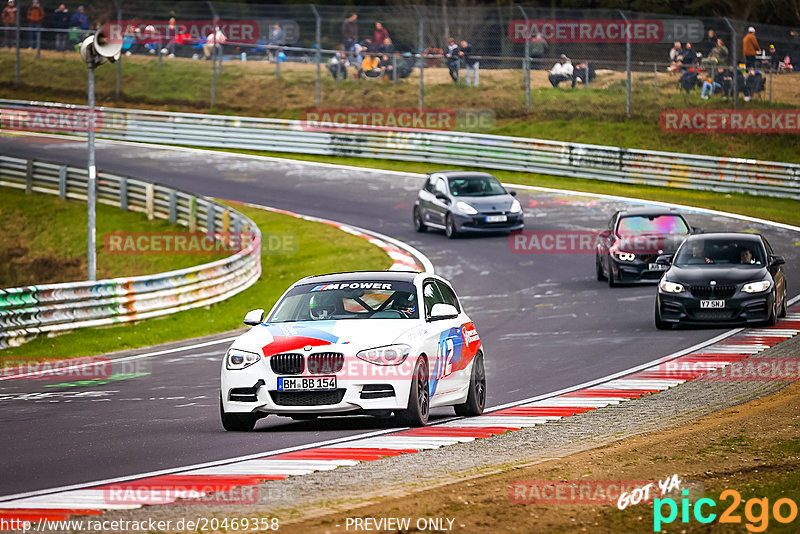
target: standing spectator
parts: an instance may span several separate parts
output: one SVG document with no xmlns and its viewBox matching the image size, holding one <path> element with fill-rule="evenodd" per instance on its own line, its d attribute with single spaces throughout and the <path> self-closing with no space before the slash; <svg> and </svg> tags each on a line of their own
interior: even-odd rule
<svg viewBox="0 0 800 534">
<path fill-rule="evenodd" d="M 68 11 L 64 4 L 60 4 L 58 8 L 54 11 L 52 19 L 53 23 L 53 28 L 57 30 L 55 34 L 56 51 L 65 51 L 67 39 L 67 34 L 66 30 L 68 30 L 70 18 Z"/>
<path fill-rule="evenodd" d="M 686 41 L 685 47 L 684 47 L 680 64 L 681 66 L 681 70 L 684 71 L 697 62 L 698 58 L 696 53 L 693 49 L 692 43 Z"/>
<path fill-rule="evenodd" d="M 81 4 L 73 15 L 70 21 L 70 41 L 72 41 L 76 44 L 81 43 L 89 29 L 89 19 L 84 10 L 84 8 Z"/>
<path fill-rule="evenodd" d="M 38 0 L 33 0 L 31 7 L 27 11 L 28 26 L 31 28 L 35 28 L 35 32 L 33 29 L 29 31 L 29 49 L 33 48 L 36 40 L 35 36 L 39 35 L 42 22 L 45 14 L 43 9 L 40 5 Z"/>
<path fill-rule="evenodd" d="M 445 56 L 450 76 L 454 82 L 460 81 L 460 61 L 458 53 L 458 45 L 454 38 L 450 37 L 448 41 L 447 51 L 445 52 Z"/>
<path fill-rule="evenodd" d="M 565 81 L 572 81 L 574 69 L 570 59 L 565 54 L 561 54 L 559 61 L 552 68 L 548 77 L 549 81 L 554 88 L 557 87 L 560 82 Z"/>
<path fill-rule="evenodd" d="M 268 38 L 268 52 L 270 61 L 277 61 L 277 54 L 278 50 L 277 47 L 285 45 L 285 38 L 284 31 L 278 23 L 275 23 L 270 31 Z"/>
<path fill-rule="evenodd" d="M 215 23 L 215 30 L 206 37 L 206 43 L 202 46 L 205 59 L 210 59 L 212 51 L 214 50 L 217 45 L 222 45 L 228 40 L 217 23 Z"/>
<path fill-rule="evenodd" d="M 530 40 L 529 51 L 531 59 L 530 67 L 535 70 L 539 70 L 539 64 L 536 60 L 544 57 L 549 47 L 547 42 L 538 31 L 537 31 L 534 37 Z"/>
<path fill-rule="evenodd" d="M 747 69 L 754 67 L 756 61 L 755 57 L 761 50 L 755 34 L 756 32 L 755 27 L 749 26 L 747 35 L 744 36 L 742 43 L 742 48 L 745 59 L 745 64 Z"/>
<path fill-rule="evenodd" d="M 17 8 L 14 1 L 15 0 L 8 0 L 8 5 L 2 10 L 2 20 L 4 28 L 3 35 L 4 33 L 3 46 L 13 47 L 14 35 L 14 31 L 11 29 L 16 27 Z"/>
<path fill-rule="evenodd" d="M 167 49 L 168 57 L 173 58 L 175 57 L 176 48 L 191 43 L 192 37 L 185 25 L 181 25 L 176 28 L 174 36 L 169 41 L 166 48 Z"/>
<path fill-rule="evenodd" d="M 728 48 L 724 45 L 724 41 L 719 37 L 717 40 L 717 46 L 713 49 L 709 55 L 701 60 L 702 66 L 708 71 L 719 66 L 727 65 L 729 58 L 729 53 Z"/>
<path fill-rule="evenodd" d="M 354 45 L 358 42 L 358 31 L 357 14 L 353 13 L 343 21 L 342 26 L 343 49 L 348 52 L 353 50 Z"/>
<path fill-rule="evenodd" d="M 703 40 L 701 44 L 701 50 L 704 57 L 708 57 L 713 49 L 716 45 L 717 38 L 715 30 L 711 28 L 709 28 L 706 35 Z"/>
<path fill-rule="evenodd" d="M 474 83 L 473 85 L 477 87 L 479 83 L 479 61 L 472 55 L 473 51 L 472 46 L 466 40 L 462 40 L 459 52 L 459 56 L 464 63 L 466 71 L 466 84 L 471 86 L 471 81 L 474 73 Z"/>
<path fill-rule="evenodd" d="M 372 40 L 372 44 L 375 46 L 377 51 L 381 50 L 379 47 L 383 45 L 389 36 L 388 32 L 383 26 L 381 22 L 376 22 Z M 371 52 L 373 47 L 370 47 Z"/>
</svg>

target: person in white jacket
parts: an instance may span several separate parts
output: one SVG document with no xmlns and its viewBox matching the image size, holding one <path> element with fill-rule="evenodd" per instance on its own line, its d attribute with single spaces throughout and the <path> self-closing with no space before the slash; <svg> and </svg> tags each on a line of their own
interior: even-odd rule
<svg viewBox="0 0 800 534">
<path fill-rule="evenodd" d="M 553 67 L 550 72 L 548 79 L 553 87 L 558 87 L 559 82 L 570 81 L 573 79 L 573 66 L 570 59 L 566 55 L 562 54 L 558 62 Z"/>
</svg>

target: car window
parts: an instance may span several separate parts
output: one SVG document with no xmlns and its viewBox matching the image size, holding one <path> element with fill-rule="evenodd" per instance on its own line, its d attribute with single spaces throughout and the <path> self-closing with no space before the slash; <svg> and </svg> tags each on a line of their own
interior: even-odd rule
<svg viewBox="0 0 800 534">
<path fill-rule="evenodd" d="M 690 229 L 686 222 L 681 216 L 664 214 L 666 215 L 643 215 L 620 217 L 617 230 L 618 234 L 657 234 L 661 235 L 668 234 L 686 234 L 690 233 Z"/>
<path fill-rule="evenodd" d="M 739 265 L 762 266 L 766 265 L 764 248 L 758 242 L 751 240 L 705 239 L 697 239 L 684 243 L 679 250 L 673 263 L 679 267 L 715 265 Z"/>
<path fill-rule="evenodd" d="M 771 256 L 775 254 L 770 244 L 766 238 L 762 236 L 762 238 L 767 254 Z"/>
<path fill-rule="evenodd" d="M 449 185 L 453 196 L 479 197 L 484 196 L 503 195 L 507 193 L 497 179 L 492 176 L 469 176 L 467 177 L 453 177 L 449 178 Z"/>
<path fill-rule="evenodd" d="M 433 180 L 434 180 L 432 177 L 428 177 L 424 186 L 425 190 L 431 193 L 434 193 L 434 189 Z"/>
<path fill-rule="evenodd" d="M 609 230 L 613 231 L 614 229 L 617 216 L 617 211 L 610 219 L 608 223 L 608 230 Z"/>
<path fill-rule="evenodd" d="M 453 305 L 461 313 L 461 309 L 458 300 L 454 291 L 447 284 L 437 280 L 437 285 L 440 291 L 444 301 L 447 304 Z"/>
<path fill-rule="evenodd" d="M 445 183 L 443 179 L 439 178 L 436 181 L 435 187 L 435 191 L 436 193 L 440 193 L 444 195 L 447 195 L 447 191 Z"/>
<path fill-rule="evenodd" d="M 445 302 L 433 279 L 425 282 L 423 289 L 423 297 L 425 308 L 426 317 L 429 317 L 434 304 Z"/>
</svg>

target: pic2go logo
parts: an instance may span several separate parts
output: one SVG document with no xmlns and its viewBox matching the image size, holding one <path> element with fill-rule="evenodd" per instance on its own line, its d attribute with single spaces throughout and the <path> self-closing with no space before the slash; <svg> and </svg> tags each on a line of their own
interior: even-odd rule
<svg viewBox="0 0 800 534">
<path fill-rule="evenodd" d="M 710 510 L 716 508 L 717 504 L 712 498 L 701 498 L 692 505 L 687 497 L 689 490 L 683 490 L 680 508 L 681 522 L 687 525 L 690 521 L 690 514 L 701 524 L 707 524 L 713 522 L 718 516 Z M 769 498 L 750 498 L 744 504 L 745 527 L 748 532 L 758 533 L 763 532 L 768 528 L 770 519 Z M 671 498 L 655 498 L 654 503 L 654 513 L 653 526 L 654 532 L 662 532 L 662 524 L 672 524 L 677 518 L 680 506 Z M 741 495 L 737 490 L 727 489 L 720 494 L 720 501 L 732 501 L 720 516 L 718 522 L 725 524 L 742 524 L 742 518 L 736 511 L 742 501 Z M 772 515 L 778 523 L 787 524 L 792 522 L 797 518 L 798 510 L 796 502 L 789 498 L 780 498 L 774 502 L 771 509 Z M 669 511 L 665 517 L 665 505 Z"/>
</svg>

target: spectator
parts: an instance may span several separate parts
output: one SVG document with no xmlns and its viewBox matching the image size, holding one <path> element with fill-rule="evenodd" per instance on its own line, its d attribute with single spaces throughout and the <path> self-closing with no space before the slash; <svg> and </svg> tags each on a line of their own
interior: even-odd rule
<svg viewBox="0 0 800 534">
<path fill-rule="evenodd" d="M 386 54 L 394 54 L 396 51 L 391 39 L 388 36 L 384 41 L 382 45 L 378 48 L 379 52 Z"/>
<path fill-rule="evenodd" d="M 64 51 L 66 47 L 67 37 L 66 29 L 68 31 L 70 18 L 68 11 L 64 4 L 60 4 L 58 8 L 54 11 L 52 19 L 54 29 L 56 29 L 55 37 L 56 51 Z"/>
<path fill-rule="evenodd" d="M 667 70 L 670 72 L 674 73 L 678 71 L 682 59 L 683 51 L 680 41 L 675 41 L 672 47 L 669 52 L 670 65 Z"/>
<path fill-rule="evenodd" d="M 589 64 L 583 62 L 574 67 L 571 86 L 574 88 L 576 84 L 576 82 L 585 83 L 593 81 L 595 79 L 596 75 L 594 68 Z"/>
<path fill-rule="evenodd" d="M 353 44 L 352 51 L 352 56 L 354 60 L 354 65 L 359 65 L 363 62 L 364 56 L 368 49 L 366 42 L 362 43 L 361 42 L 357 42 Z"/>
<path fill-rule="evenodd" d="M 708 57 L 713 49 L 716 45 L 717 39 L 716 33 L 714 29 L 708 28 L 707 33 L 702 42 L 702 52 L 704 57 Z"/>
<path fill-rule="evenodd" d="M 353 50 L 354 45 L 358 42 L 358 31 L 357 14 L 353 13 L 343 21 L 342 26 L 343 49 L 348 52 Z"/>
<path fill-rule="evenodd" d="M 37 39 L 36 37 L 40 34 L 40 29 L 45 15 L 44 10 L 40 5 L 38 0 L 33 0 L 31 7 L 28 8 L 27 14 L 28 26 L 36 30 L 29 30 L 29 49 L 33 49 Z"/>
<path fill-rule="evenodd" d="M 179 46 L 181 47 L 192 42 L 192 37 L 186 26 L 182 25 L 175 30 L 174 35 L 167 44 L 167 49 L 168 57 L 173 58 L 175 57 L 176 48 Z"/>
<path fill-rule="evenodd" d="M 789 31 L 789 37 L 788 54 L 789 60 L 786 67 L 790 67 L 789 70 L 800 71 L 800 32 L 794 29 Z"/>
<path fill-rule="evenodd" d="M 768 49 L 768 53 L 770 57 L 769 61 L 769 65 L 771 70 L 776 72 L 781 70 L 781 64 L 783 61 L 785 55 L 779 53 L 776 48 L 774 44 L 770 44 Z"/>
<path fill-rule="evenodd" d="M 479 62 L 473 55 L 472 45 L 465 40 L 462 40 L 459 52 L 459 56 L 465 65 L 466 73 L 466 84 L 470 86 L 473 75 L 474 75 L 474 83 L 473 85 L 477 87 L 479 83 Z"/>
<path fill-rule="evenodd" d="M 723 78 L 724 69 L 720 67 L 717 70 L 716 76 L 710 73 L 703 83 L 701 93 L 701 98 L 707 100 L 713 95 L 716 90 L 722 90 L 723 88 L 721 82 L 722 76 Z"/>
<path fill-rule="evenodd" d="M 681 60 L 681 70 L 684 71 L 697 62 L 698 58 L 696 52 L 694 51 L 692 43 L 686 42 L 683 52 Z"/>
<path fill-rule="evenodd" d="M 279 24 L 275 23 L 270 31 L 268 38 L 268 43 L 269 61 L 275 61 L 276 59 L 277 47 L 281 46 L 285 44 L 285 36 L 283 31 Z"/>
<path fill-rule="evenodd" d="M 749 69 L 747 77 L 744 84 L 745 101 L 749 101 L 760 92 L 764 90 L 766 81 L 760 71 L 753 67 Z"/>
<path fill-rule="evenodd" d="M 379 67 L 380 59 L 376 55 L 366 54 L 361 64 L 361 67 L 359 72 L 362 77 L 374 78 L 379 77 L 383 74 Z"/>
<path fill-rule="evenodd" d="M 572 81 L 574 69 L 570 59 L 565 54 L 561 54 L 559 61 L 552 68 L 548 77 L 549 81 L 554 88 L 558 86 L 560 82 Z"/>
<path fill-rule="evenodd" d="M 704 57 L 701 61 L 702 66 L 708 71 L 709 71 L 718 66 L 727 65 L 729 58 L 729 52 L 722 39 L 718 37 L 717 41 L 717 45 L 705 59 Z"/>
<path fill-rule="evenodd" d="M 337 52 L 331 59 L 328 68 L 335 80 L 342 80 L 347 78 L 347 69 L 350 65 L 345 52 Z"/>
<path fill-rule="evenodd" d="M 454 38 L 450 37 L 448 41 L 447 52 L 446 50 L 445 56 L 451 79 L 455 82 L 460 81 L 460 59 L 458 53 L 458 45 Z"/>
<path fill-rule="evenodd" d="M 388 32 L 383 26 L 381 22 L 376 22 L 374 31 L 371 43 L 376 47 L 375 51 L 379 51 L 377 49 L 384 44 L 386 40 L 389 36 Z"/>
<path fill-rule="evenodd" d="M 4 28 L 3 35 L 3 46 L 14 47 L 13 41 L 14 43 L 15 34 L 12 28 L 16 27 L 17 8 L 15 4 L 14 0 L 8 0 L 8 4 L 3 10 L 1 15 Z"/>
<path fill-rule="evenodd" d="M 76 45 L 83 41 L 87 31 L 89 30 L 89 19 L 84 10 L 82 5 L 77 8 L 76 12 L 72 17 L 70 21 L 70 31 L 69 36 L 70 42 Z"/>
<path fill-rule="evenodd" d="M 379 63 L 378 66 L 385 78 L 389 79 L 393 81 L 396 79 L 394 70 L 394 66 L 392 58 L 387 54 L 383 54 Z"/>
<path fill-rule="evenodd" d="M 754 27 L 750 26 L 748 29 L 748 33 L 744 36 L 742 43 L 742 49 L 745 60 L 745 64 L 747 69 L 754 67 L 756 61 L 755 57 L 761 50 L 755 35 L 756 31 Z"/>
<path fill-rule="evenodd" d="M 549 46 L 547 42 L 538 31 L 537 31 L 534 37 L 530 40 L 529 51 L 531 59 L 530 67 L 537 71 L 540 67 L 539 62 L 535 60 L 538 59 L 543 58 L 547 52 Z"/>
<path fill-rule="evenodd" d="M 206 38 L 206 42 L 202 46 L 205 59 L 207 60 L 211 58 L 211 54 L 215 49 L 216 45 L 223 45 L 227 41 L 226 37 L 219 26 L 217 25 L 215 31 L 209 34 Z"/>
</svg>

